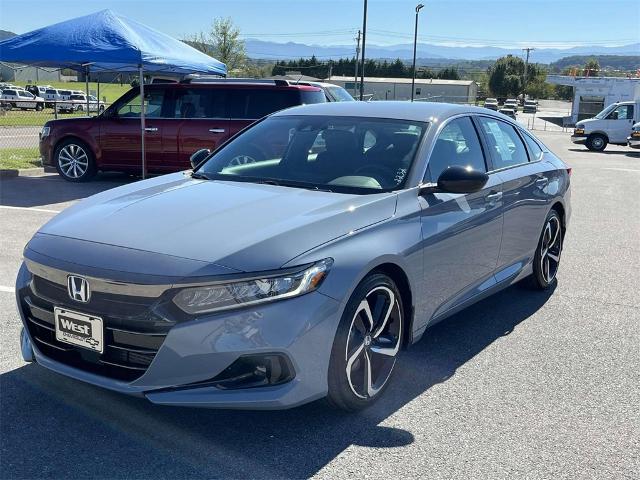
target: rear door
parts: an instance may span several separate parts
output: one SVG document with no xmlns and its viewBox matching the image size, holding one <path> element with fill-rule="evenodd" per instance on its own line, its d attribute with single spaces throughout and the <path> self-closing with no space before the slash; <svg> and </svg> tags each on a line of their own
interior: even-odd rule
<svg viewBox="0 0 640 480">
<path fill-rule="evenodd" d="M 195 86 L 187 88 L 174 89 L 174 98 L 172 112 L 176 120 L 170 132 L 166 132 L 165 139 L 177 142 L 177 154 L 168 159 L 168 164 L 174 169 L 183 169 L 190 168 L 190 157 L 196 151 L 203 148 L 214 150 L 229 137 L 229 117 L 226 106 L 226 89 L 209 86 Z M 175 135 L 172 133 L 175 128 Z"/>
<path fill-rule="evenodd" d="M 230 117 L 229 130 L 230 136 L 234 135 L 247 126 L 265 116 L 280 110 L 301 104 L 302 100 L 298 88 L 264 87 L 260 88 L 252 87 L 243 87 L 230 90 L 228 100 Z M 269 158 L 282 148 L 282 142 L 289 139 L 272 139 L 273 145 L 257 145 L 241 159 L 236 160 L 240 163 L 245 163 Z M 322 92 L 317 92 L 323 96 Z"/>
<path fill-rule="evenodd" d="M 141 126 L 140 122 L 141 104 L 139 93 L 132 91 L 118 102 L 114 107 L 116 114 L 98 117 L 100 122 L 100 163 L 102 168 L 119 168 L 136 169 L 141 168 Z M 172 121 L 167 110 L 168 106 L 164 89 L 150 86 L 145 88 L 145 142 L 146 160 L 149 171 L 162 170 L 165 163 L 165 152 L 163 148 L 163 128 L 167 121 Z"/>
<path fill-rule="evenodd" d="M 425 290 L 421 296 L 430 317 L 437 318 L 452 308 L 465 302 L 493 285 L 493 277 L 499 253 L 502 234 L 502 205 L 501 178 L 496 174 L 490 173 L 488 182 L 481 191 L 470 194 L 432 193 L 421 197 L 424 256 L 424 282 Z M 476 127 L 469 116 L 451 119 L 439 133 L 429 158 L 425 182 L 435 183 L 443 170 L 456 165 L 487 172 L 489 166 Z"/>
<path fill-rule="evenodd" d="M 533 139 L 512 124 L 487 116 L 477 116 L 476 120 L 487 144 L 487 150 L 491 153 L 492 172 L 502 180 L 504 223 L 501 246 L 496 272 L 496 281 L 502 281 L 518 273 L 530 261 L 535 250 L 542 227 L 553 197 L 550 193 L 553 189 L 553 174 L 554 166 L 544 161 L 542 149 Z M 527 141 L 532 143 L 527 148 Z"/>
</svg>

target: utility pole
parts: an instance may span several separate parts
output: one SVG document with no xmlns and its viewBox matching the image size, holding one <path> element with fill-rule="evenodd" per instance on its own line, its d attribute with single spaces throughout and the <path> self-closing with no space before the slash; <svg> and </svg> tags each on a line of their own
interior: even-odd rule
<svg viewBox="0 0 640 480">
<path fill-rule="evenodd" d="M 366 35 L 367 11 L 367 0 L 364 0 L 363 17 L 362 43 L 362 65 L 361 70 L 360 89 L 360 93 L 359 97 L 360 101 L 363 101 L 364 89 L 365 60 Z"/>
<path fill-rule="evenodd" d="M 525 92 L 528 79 L 528 71 L 529 55 L 531 51 L 536 50 L 532 47 L 528 47 L 521 50 L 526 51 L 526 55 L 524 71 L 523 93 L 523 102 L 524 100 Z"/>
<path fill-rule="evenodd" d="M 425 6 L 422 4 L 418 4 L 415 8 L 415 27 L 414 34 L 413 57 L 412 79 L 411 92 L 411 102 L 415 101 L 414 100 L 415 89 L 416 67 L 416 59 L 417 41 L 418 23 L 419 11 Z"/>
<path fill-rule="evenodd" d="M 358 67 L 360 59 L 360 46 L 361 30 L 358 30 L 357 39 L 355 63 L 355 70 L 354 93 L 354 99 L 357 95 L 358 91 Z"/>
</svg>

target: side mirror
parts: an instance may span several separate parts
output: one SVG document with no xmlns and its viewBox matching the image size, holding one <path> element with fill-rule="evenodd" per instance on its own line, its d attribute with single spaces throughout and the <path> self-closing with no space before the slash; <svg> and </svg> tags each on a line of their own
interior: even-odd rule
<svg viewBox="0 0 640 480">
<path fill-rule="evenodd" d="M 190 160 L 191 165 L 193 169 L 197 168 L 199 164 L 201 164 L 204 159 L 208 156 L 209 156 L 211 152 L 208 148 L 204 148 L 198 150 L 194 153 L 191 155 Z"/>
<path fill-rule="evenodd" d="M 478 192 L 483 188 L 490 178 L 486 173 L 457 165 L 454 165 L 444 170 L 439 177 L 436 186 L 432 184 L 424 187 L 420 190 L 420 194 L 441 192 L 467 194 Z"/>
</svg>

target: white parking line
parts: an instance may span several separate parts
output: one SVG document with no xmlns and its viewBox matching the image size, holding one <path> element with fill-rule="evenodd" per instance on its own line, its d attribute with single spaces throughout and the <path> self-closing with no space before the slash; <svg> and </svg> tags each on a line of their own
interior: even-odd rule
<svg viewBox="0 0 640 480">
<path fill-rule="evenodd" d="M 602 169 L 609 170 L 619 171 L 636 172 L 640 172 L 640 169 L 636 169 L 618 168 L 611 167 L 609 168 L 604 168 Z"/>
<path fill-rule="evenodd" d="M 18 210 L 24 210 L 40 212 L 51 213 L 60 213 L 60 211 L 55 210 L 38 208 L 32 207 L 22 207 L 10 206 L 0 205 L 0 208 Z"/>
<path fill-rule="evenodd" d="M 0 292 L 10 293 L 14 293 L 15 290 L 14 287 L 10 287 L 2 286 L 0 284 Z"/>
</svg>

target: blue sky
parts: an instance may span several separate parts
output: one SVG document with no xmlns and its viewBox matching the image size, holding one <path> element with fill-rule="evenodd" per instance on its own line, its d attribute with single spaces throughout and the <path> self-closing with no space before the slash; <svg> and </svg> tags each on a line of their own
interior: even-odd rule
<svg viewBox="0 0 640 480">
<path fill-rule="evenodd" d="M 280 42 L 291 41 L 323 45 L 352 44 L 355 33 L 362 23 L 362 0 L 99 0 L 0 0 L 0 29 L 22 33 L 53 23 L 107 8 L 142 22 L 178 38 L 208 28 L 215 16 L 231 16 L 245 36 Z M 419 0 L 426 5 L 420 15 L 420 41 L 450 45 L 469 45 L 557 47 L 568 47 L 580 45 L 619 45 L 640 42 L 640 0 Z M 383 45 L 412 42 L 415 0 L 369 0 L 368 43 Z"/>
</svg>

